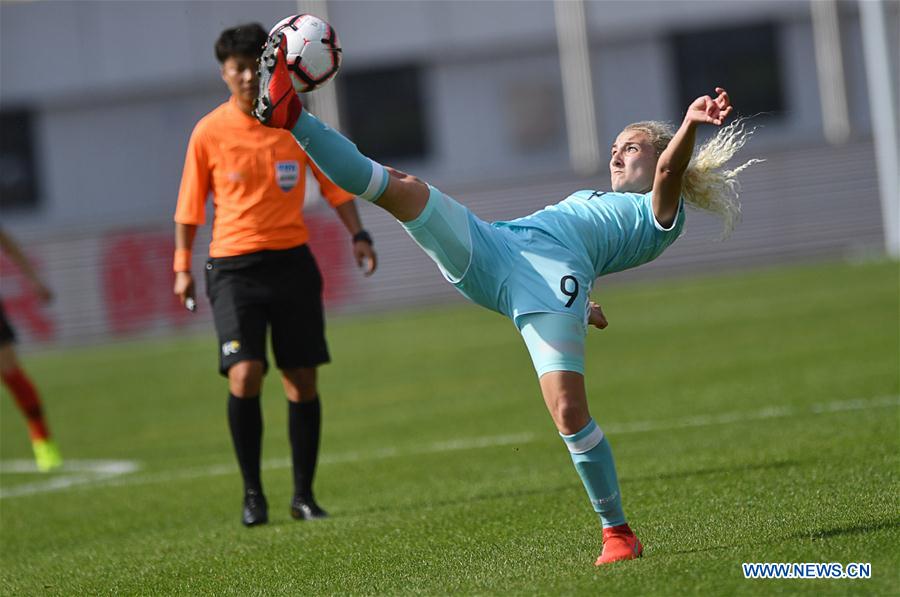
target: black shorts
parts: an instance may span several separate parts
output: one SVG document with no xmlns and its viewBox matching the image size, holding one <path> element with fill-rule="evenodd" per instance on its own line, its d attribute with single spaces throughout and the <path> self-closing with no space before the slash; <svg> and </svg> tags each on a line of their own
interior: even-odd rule
<svg viewBox="0 0 900 597">
<path fill-rule="evenodd" d="M 0 301 L 0 347 L 14 343 L 16 338 L 14 330 L 8 320 L 3 307 L 2 301 Z"/>
<path fill-rule="evenodd" d="M 219 346 L 219 371 L 225 376 L 232 364 L 247 360 L 261 360 L 268 369 L 266 354 L 266 329 L 271 325 L 272 345 L 276 366 L 280 369 L 305 368 L 314 367 L 330 361 L 324 333 L 324 318 L 322 300 L 322 278 L 315 260 L 307 245 L 302 245 L 291 249 L 262 251 L 239 256 L 209 259 L 206 266 L 207 293 L 212 307 Z"/>
</svg>

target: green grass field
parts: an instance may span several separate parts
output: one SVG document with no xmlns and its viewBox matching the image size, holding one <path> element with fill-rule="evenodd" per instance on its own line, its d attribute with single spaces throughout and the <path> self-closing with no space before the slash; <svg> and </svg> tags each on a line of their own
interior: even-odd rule
<svg viewBox="0 0 900 597">
<path fill-rule="evenodd" d="M 320 373 L 325 427 L 316 494 L 333 517 L 316 523 L 291 521 L 285 402 L 276 376 L 265 382 L 265 476 L 271 524 L 247 530 L 239 524 L 241 487 L 226 428 L 224 382 L 216 373 L 213 335 L 29 355 L 25 365 L 38 382 L 69 470 L 47 476 L 17 470 L 13 461 L 31 458 L 24 424 L 6 394 L 0 404 L 2 594 L 503 594 L 894 594 L 900 584 L 900 552 L 898 268 L 896 263 L 794 267 L 691 279 L 613 286 L 597 294 L 612 325 L 589 336 L 587 380 L 593 415 L 612 441 L 629 519 L 646 546 L 644 558 L 599 569 L 592 565 L 600 547 L 600 527 L 543 404 L 526 351 L 512 325 L 501 317 L 468 305 L 331 321 L 328 333 L 334 362 Z M 741 562 L 872 562 L 871 580 L 745 580 Z M 135 461 L 140 469 L 125 475 L 82 470 L 90 460 Z"/>
</svg>

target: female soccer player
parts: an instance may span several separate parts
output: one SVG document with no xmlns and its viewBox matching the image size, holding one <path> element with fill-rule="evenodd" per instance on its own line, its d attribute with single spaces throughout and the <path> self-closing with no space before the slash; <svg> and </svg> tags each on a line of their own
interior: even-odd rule
<svg viewBox="0 0 900 597">
<path fill-rule="evenodd" d="M 385 167 L 363 156 L 354 144 L 304 110 L 293 89 L 284 61 L 283 35 L 276 33 L 268 40 L 260 62 L 260 92 L 254 115 L 267 126 L 289 129 L 322 171 L 339 186 L 389 211 L 438 266 L 446 279 L 471 301 L 510 317 L 522 334 L 537 372 L 544 400 L 601 521 L 603 548 L 596 565 L 640 557 L 643 547 L 626 522 L 610 444 L 589 413 L 584 381 L 584 341 L 588 323 L 602 329 L 607 324 L 599 306 L 589 301 L 588 294 L 596 277 L 647 263 L 657 257 L 680 235 L 684 222 L 683 202 L 724 215 L 726 229 L 730 229 L 739 213 L 735 176 L 751 162 L 729 172 L 720 168 L 744 144 L 747 134 L 736 123 L 724 129 L 691 160 L 699 124 L 721 126 L 732 110 L 728 93 L 717 87 L 715 97 L 703 96 L 691 103 L 677 132 L 657 121 L 628 125 L 613 142 L 610 163 L 613 192 L 580 191 L 523 219 L 488 224 L 441 191 L 412 176 Z"/>
</svg>

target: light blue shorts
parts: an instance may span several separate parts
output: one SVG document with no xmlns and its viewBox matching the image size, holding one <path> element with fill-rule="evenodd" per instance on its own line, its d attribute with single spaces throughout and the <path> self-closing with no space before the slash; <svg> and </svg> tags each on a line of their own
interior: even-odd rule
<svg viewBox="0 0 900 597">
<path fill-rule="evenodd" d="M 419 218 L 403 224 L 404 228 L 436 263 L 446 279 L 472 302 L 510 317 L 523 335 L 539 375 L 552 370 L 575 370 L 583 374 L 584 342 L 590 292 L 593 280 L 590 265 L 545 233 L 537 229 L 486 223 L 464 206 L 430 186 L 429 200 Z M 553 314 L 557 317 L 529 317 L 533 314 Z"/>
</svg>

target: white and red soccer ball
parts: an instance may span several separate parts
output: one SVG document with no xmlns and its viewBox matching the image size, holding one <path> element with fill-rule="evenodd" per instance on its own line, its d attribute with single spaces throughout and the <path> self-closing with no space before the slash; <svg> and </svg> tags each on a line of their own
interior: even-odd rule
<svg viewBox="0 0 900 597">
<path fill-rule="evenodd" d="M 287 39 L 286 63 L 292 79 L 293 86 L 298 93 L 306 93 L 324 85 L 335 76 L 341 65 L 341 46 L 335 31 L 327 22 L 313 15 L 301 14 L 284 18 L 271 29 L 270 36 L 280 31 Z"/>
</svg>

